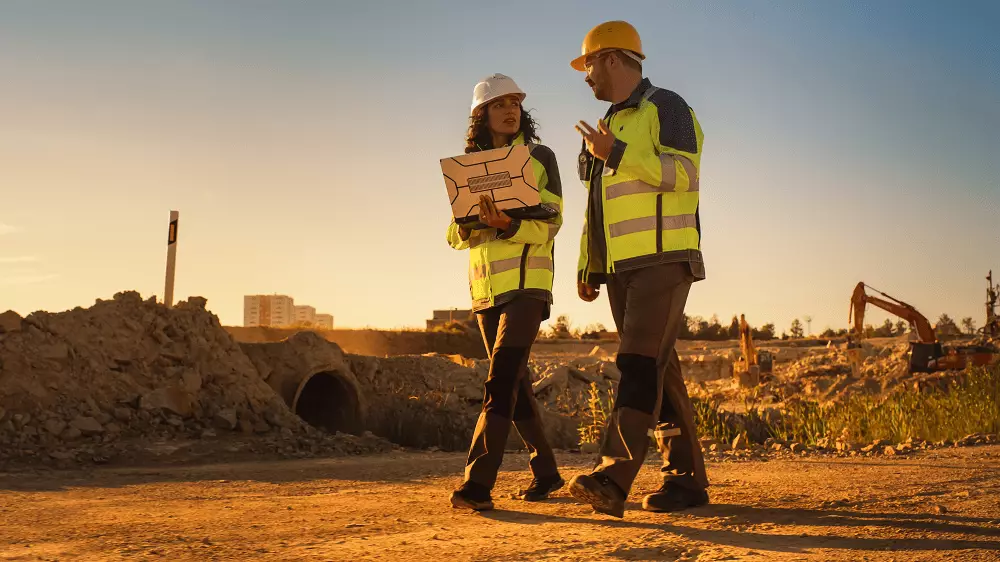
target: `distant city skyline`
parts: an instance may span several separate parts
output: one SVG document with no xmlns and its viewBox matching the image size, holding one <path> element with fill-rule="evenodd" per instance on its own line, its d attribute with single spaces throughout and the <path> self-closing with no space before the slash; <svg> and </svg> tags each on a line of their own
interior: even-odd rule
<svg viewBox="0 0 1000 562">
<path fill-rule="evenodd" d="M 985 274 L 1000 270 L 1000 42 L 1000 3 L 980 1 L 843 3 L 746 1 L 508 2 L 501 6 L 439 0 L 418 3 L 360 2 L 128 2 L 0 2 L 0 249 L 0 309 L 65 311 L 126 290 L 162 297 L 168 210 L 180 210 L 175 300 L 199 294 L 227 326 L 241 324 L 240 295 L 283 293 L 337 316 L 338 327 L 423 327 L 430 309 L 468 308 L 467 253 L 448 248 L 443 235 L 450 216 L 437 160 L 461 152 L 473 86 L 494 71 L 512 76 L 525 91 L 543 141 L 557 156 L 564 193 L 564 225 L 556 240 L 553 318 L 566 313 L 575 325 L 613 324 L 605 295 L 589 305 L 576 297 L 575 277 L 587 193 L 574 174 L 581 139 L 572 127 L 579 119 L 594 123 L 606 110 L 570 65 L 587 30 L 603 20 L 627 19 L 637 26 L 646 52 L 645 73 L 656 85 L 679 92 L 697 112 L 705 133 L 700 209 L 708 279 L 693 285 L 686 313 L 729 320 L 742 312 L 754 327 L 773 322 L 779 333 L 809 315 L 813 332 L 847 327 L 850 292 L 862 280 L 914 306 L 933 322 L 943 313 L 984 323 Z M 526 42 L 488 35 L 494 28 L 522 34 Z M 891 316 L 872 309 L 868 319 L 877 326 Z"/>
</svg>

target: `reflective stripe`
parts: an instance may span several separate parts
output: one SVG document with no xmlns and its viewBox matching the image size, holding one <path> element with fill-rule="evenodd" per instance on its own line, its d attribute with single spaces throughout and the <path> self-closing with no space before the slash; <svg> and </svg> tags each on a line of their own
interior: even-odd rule
<svg viewBox="0 0 1000 562">
<path fill-rule="evenodd" d="M 475 248 L 486 243 L 497 239 L 497 234 L 495 230 L 475 230 L 471 236 L 469 241 L 470 245 L 470 248 Z"/>
<path fill-rule="evenodd" d="M 551 258 L 547 257 L 529 257 L 526 262 L 526 269 L 545 269 L 551 271 L 553 270 L 553 262 Z"/>
<path fill-rule="evenodd" d="M 517 257 L 494 261 L 490 263 L 489 272 L 495 274 L 520 268 L 522 257 Z M 529 257 L 526 262 L 526 269 L 545 269 L 551 271 L 553 270 L 553 262 L 551 258 L 547 257 Z M 485 278 L 487 274 L 487 270 L 485 265 L 476 266 L 470 267 L 470 276 L 473 280 L 477 280 Z"/>
<path fill-rule="evenodd" d="M 693 162 L 689 159 L 680 155 L 674 155 L 674 158 L 681 163 L 687 174 L 689 181 L 689 185 L 688 192 L 695 192 L 699 191 L 699 183 L 698 172 Z"/>
<path fill-rule="evenodd" d="M 606 187 L 606 199 L 611 200 L 623 196 L 644 193 L 655 193 L 660 192 L 659 188 L 639 180 L 632 180 Z"/>
<path fill-rule="evenodd" d="M 648 231 L 655 231 L 657 228 L 657 216 L 647 216 L 623 221 L 609 225 L 609 231 L 612 238 L 618 237 L 634 233 Z M 660 224 L 663 230 L 675 230 L 685 228 L 695 228 L 697 223 L 694 214 L 685 214 L 687 215 L 668 216 L 660 217 Z"/>
<path fill-rule="evenodd" d="M 490 263 L 490 273 L 495 274 L 514 269 L 520 268 L 521 260 L 521 256 L 494 261 Z"/>
<path fill-rule="evenodd" d="M 689 178 L 689 191 L 699 191 L 699 185 L 696 167 L 687 157 L 666 153 L 660 155 L 661 167 L 661 182 L 659 186 L 654 186 L 639 180 L 628 181 L 606 187 L 606 199 L 611 200 L 622 196 L 645 193 L 653 193 L 674 192 L 676 188 L 677 176 L 674 162 L 679 161 L 684 168 Z"/>
<path fill-rule="evenodd" d="M 547 223 L 548 229 L 548 240 L 553 241 L 557 234 L 560 228 L 560 225 L 549 223 Z"/>
<path fill-rule="evenodd" d="M 471 279 L 475 280 L 479 280 L 485 278 L 487 274 L 485 265 L 478 266 L 470 266 L 470 270 L 469 274 Z"/>
</svg>

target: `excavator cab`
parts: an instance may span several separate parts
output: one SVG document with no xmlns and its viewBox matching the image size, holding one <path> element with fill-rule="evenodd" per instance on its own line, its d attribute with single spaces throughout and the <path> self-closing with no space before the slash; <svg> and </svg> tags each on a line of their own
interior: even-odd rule
<svg viewBox="0 0 1000 562">
<path fill-rule="evenodd" d="M 943 348 L 940 342 L 926 343 L 924 342 L 914 341 L 910 343 L 909 358 L 909 371 L 913 373 L 922 372 L 932 372 L 936 370 L 936 360 L 944 356 Z"/>
<path fill-rule="evenodd" d="M 764 350 L 757 351 L 757 359 L 761 374 L 769 374 L 773 372 L 774 357 L 771 352 Z"/>
</svg>

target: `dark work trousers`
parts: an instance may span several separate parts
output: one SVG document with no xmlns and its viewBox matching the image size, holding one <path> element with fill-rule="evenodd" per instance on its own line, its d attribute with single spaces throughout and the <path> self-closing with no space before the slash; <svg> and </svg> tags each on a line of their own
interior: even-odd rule
<svg viewBox="0 0 1000 562">
<path fill-rule="evenodd" d="M 530 452 L 529 466 L 535 479 L 558 474 L 553 452 L 545 436 L 527 367 L 530 349 L 536 338 L 547 304 L 541 300 L 521 295 L 508 303 L 477 313 L 479 324 L 491 362 L 485 385 L 484 404 L 475 429 L 465 471 L 465 479 L 492 488 L 495 483 L 512 422 Z"/>
<path fill-rule="evenodd" d="M 680 362 L 675 348 L 690 287 L 695 279 L 686 263 L 668 263 L 613 274 L 608 280 L 608 296 L 621 341 L 616 362 L 622 375 L 612 414 L 605 429 L 601 450 L 602 463 L 597 470 L 609 476 L 627 495 L 644 460 L 649 444 L 649 431 L 655 428 L 656 441 L 663 457 L 664 480 L 697 490 L 706 489 L 708 482 L 694 419 L 693 407 L 682 376 Z"/>
</svg>

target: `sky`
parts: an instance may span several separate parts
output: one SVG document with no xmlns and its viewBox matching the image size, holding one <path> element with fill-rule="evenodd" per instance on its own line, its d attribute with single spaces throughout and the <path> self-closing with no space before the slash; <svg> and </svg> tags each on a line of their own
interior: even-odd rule
<svg viewBox="0 0 1000 562">
<path fill-rule="evenodd" d="M 812 331 L 847 327 L 850 292 L 860 280 L 915 306 L 933 321 L 942 313 L 983 323 L 986 272 L 1000 272 L 1000 4 L 987 1 L 771 2 L 755 1 L 485 2 L 451 1 L 171 2 L 15 0 L 0 5 L 0 309 L 64 311 L 128 289 L 163 297 L 168 212 L 180 211 L 175 297 L 202 295 L 224 324 L 241 325 L 243 294 L 280 293 L 334 315 L 337 327 L 419 328 L 434 308 L 468 308 L 467 252 L 452 250 L 444 240 L 450 212 L 437 160 L 461 153 L 473 86 L 495 71 L 512 76 L 528 94 L 525 104 L 539 123 L 541 140 L 557 155 L 564 192 L 564 226 L 557 238 L 553 317 L 566 313 L 575 325 L 613 324 L 606 297 L 587 304 L 576 298 L 575 276 L 587 192 L 575 177 L 579 119 L 595 122 L 606 110 L 570 65 L 586 32 L 602 21 L 625 18 L 638 28 L 647 58 L 644 71 L 655 85 L 678 92 L 694 108 L 706 134 L 702 160 L 701 215 L 707 279 L 693 285 L 686 311 L 693 316 L 746 314 L 749 323 L 787 329 L 794 318 L 812 317 Z M 868 317 L 877 325 L 888 316 L 872 309 Z"/>
</svg>

